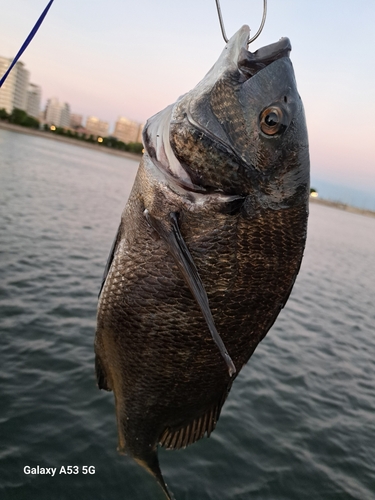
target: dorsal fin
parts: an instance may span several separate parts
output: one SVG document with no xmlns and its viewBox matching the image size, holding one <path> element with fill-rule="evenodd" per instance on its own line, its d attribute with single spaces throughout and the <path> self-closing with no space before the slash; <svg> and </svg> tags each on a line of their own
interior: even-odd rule
<svg viewBox="0 0 375 500">
<path fill-rule="evenodd" d="M 103 274 L 100 288 L 98 296 L 99 298 L 103 288 L 113 260 L 116 250 L 121 238 L 121 234 L 122 226 L 121 221 L 120 224 L 110 250 L 109 254 Z"/>
<path fill-rule="evenodd" d="M 110 382 L 109 378 L 107 377 L 107 373 L 102 362 L 102 361 L 98 355 L 97 353 L 95 356 L 95 367 L 97 382 L 99 389 L 103 389 L 107 391 L 112 391 L 112 385 Z"/>
</svg>

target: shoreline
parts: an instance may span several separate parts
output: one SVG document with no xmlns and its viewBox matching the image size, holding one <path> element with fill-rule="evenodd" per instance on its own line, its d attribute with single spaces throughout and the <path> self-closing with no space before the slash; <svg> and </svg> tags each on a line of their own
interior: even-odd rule
<svg viewBox="0 0 375 500">
<path fill-rule="evenodd" d="M 356 214 L 362 215 L 370 217 L 375 217 L 375 212 L 367 209 L 363 209 L 340 202 L 319 198 L 312 198 L 310 195 L 309 202 L 314 203 L 322 205 L 341 210 Z"/>
<path fill-rule="evenodd" d="M 25 134 L 38 136 L 46 139 L 58 141 L 77 146 L 82 147 L 100 152 L 122 157 L 139 162 L 142 156 L 134 153 L 116 150 L 95 144 L 87 143 L 82 141 L 53 134 L 49 132 L 38 130 L 7 123 L 7 122 L 0 121 L 0 129 L 2 129 Z M 370 217 L 375 217 L 375 212 L 367 209 L 363 209 L 340 202 L 319 198 L 314 198 L 310 197 L 310 202 L 353 213 Z"/>
<path fill-rule="evenodd" d="M 80 147 L 118 156 L 134 160 L 139 163 L 142 156 L 134 153 L 117 150 L 97 144 L 94 144 L 72 138 L 62 136 L 45 131 L 30 128 L 1 121 L 0 122 L 0 129 L 1 129 L 23 134 L 36 136 L 51 140 L 62 142 Z"/>
</svg>

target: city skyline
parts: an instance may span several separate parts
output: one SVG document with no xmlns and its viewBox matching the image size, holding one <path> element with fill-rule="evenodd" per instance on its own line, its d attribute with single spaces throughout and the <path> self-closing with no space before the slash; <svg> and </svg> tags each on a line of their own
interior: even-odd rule
<svg viewBox="0 0 375 500">
<path fill-rule="evenodd" d="M 163 0 L 157 4 L 147 0 L 137 3 L 108 0 L 104 6 L 99 0 L 54 2 L 40 30 L 22 58 L 33 73 L 33 81 L 42 82 L 44 96 L 56 95 L 70 103 L 73 112 L 87 116 L 94 114 L 113 125 L 120 113 L 142 123 L 196 85 L 215 62 L 224 46 L 217 17 L 214 0 L 203 2 L 192 0 L 185 3 Z M 320 180 L 330 184 L 339 184 L 368 192 L 375 198 L 375 152 L 372 144 L 375 128 L 372 118 L 375 111 L 375 67 L 371 48 L 375 45 L 375 4 L 364 0 L 356 2 L 289 0 L 269 0 L 267 20 L 261 37 L 249 47 L 251 51 L 278 40 L 282 36 L 289 36 L 293 49 L 291 55 L 296 74 L 298 88 L 305 106 L 309 134 L 313 184 Z M 46 4 L 45 0 L 0 0 L 0 53 L 13 57 Z M 262 15 L 262 0 L 220 0 L 227 33 L 229 37 L 243 24 L 249 24 L 255 34 Z"/>
<path fill-rule="evenodd" d="M 21 60 L 19 60 L 9 75 L 0 91 L 0 109 L 4 109 L 10 114 L 15 107 L 27 112 L 31 116 L 40 120 L 40 122 L 67 128 L 74 128 L 78 126 L 97 136 L 101 136 L 105 137 L 111 135 L 125 142 L 141 142 L 141 133 L 144 125 L 140 123 L 123 116 L 119 116 L 113 126 L 108 122 L 97 117 L 92 114 L 86 117 L 86 124 L 83 125 L 83 116 L 70 112 L 71 107 L 69 103 L 61 101 L 57 96 L 46 98 L 44 106 L 42 104 L 42 86 L 30 82 L 31 72 Z M 0 78 L 12 63 L 12 59 L 0 55 Z M 80 116 L 80 123 L 74 123 L 76 116 Z M 73 121 L 69 118 L 73 116 Z"/>
</svg>

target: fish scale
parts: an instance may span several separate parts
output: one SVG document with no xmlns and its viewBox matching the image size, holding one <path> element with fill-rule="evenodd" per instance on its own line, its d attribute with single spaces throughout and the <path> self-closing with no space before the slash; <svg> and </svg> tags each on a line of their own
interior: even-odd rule
<svg viewBox="0 0 375 500">
<path fill-rule="evenodd" d="M 309 167 L 307 134 L 302 103 L 296 89 L 292 66 L 289 59 L 290 43 L 286 38 L 253 54 L 245 51 L 249 30 L 245 25 L 230 41 L 215 66 L 194 89 L 147 121 L 144 132 L 145 151 L 107 264 L 99 301 L 95 345 L 97 379 L 100 388 L 114 391 L 120 451 L 128 454 L 155 476 L 168 499 L 172 498 L 162 476 L 157 455 L 158 444 L 170 449 L 185 448 L 215 429 L 223 405 L 237 375 L 271 327 L 288 298 L 299 270 L 306 240 L 309 187 Z"/>
</svg>

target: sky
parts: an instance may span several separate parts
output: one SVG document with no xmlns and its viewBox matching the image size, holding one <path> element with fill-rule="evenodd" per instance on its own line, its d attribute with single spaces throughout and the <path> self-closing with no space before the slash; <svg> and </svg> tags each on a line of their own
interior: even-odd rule
<svg viewBox="0 0 375 500">
<path fill-rule="evenodd" d="M 31 74 L 31 81 L 42 86 L 43 102 L 54 96 L 70 104 L 71 111 L 86 116 L 94 115 L 113 124 L 120 115 L 142 122 L 174 101 L 197 84 L 216 61 L 224 47 L 214 0 L 140 0 L 136 2 L 124 0 L 55 0 L 41 28 L 21 59 Z M 268 0 L 268 13 L 264 30 L 258 39 L 248 47 L 252 52 L 285 36 L 289 37 L 293 47 L 291 57 L 295 70 L 298 88 L 305 106 L 310 146 L 312 185 L 324 196 L 375 210 L 375 0 Z M 13 57 L 47 4 L 48 0 L 0 0 L 0 56 Z M 248 24 L 255 35 L 262 16 L 263 0 L 220 0 L 227 35 L 231 36 L 244 24 Z"/>
</svg>

